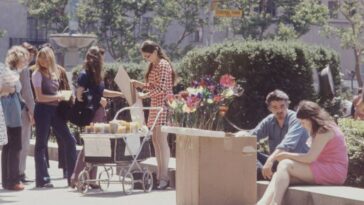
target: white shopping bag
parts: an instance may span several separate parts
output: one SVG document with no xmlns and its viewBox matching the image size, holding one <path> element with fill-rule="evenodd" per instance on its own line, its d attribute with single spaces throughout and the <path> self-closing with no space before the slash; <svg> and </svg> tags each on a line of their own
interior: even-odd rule
<svg viewBox="0 0 364 205">
<path fill-rule="evenodd" d="M 141 145 L 140 136 L 138 135 L 136 136 L 130 136 L 126 137 L 126 143 L 128 148 L 125 149 L 125 151 L 124 155 L 126 156 L 135 155 L 137 154 L 139 149 Z"/>
</svg>

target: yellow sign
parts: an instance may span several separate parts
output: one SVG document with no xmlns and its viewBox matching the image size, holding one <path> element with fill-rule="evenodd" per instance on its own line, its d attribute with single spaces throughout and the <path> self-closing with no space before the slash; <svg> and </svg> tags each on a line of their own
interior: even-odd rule
<svg viewBox="0 0 364 205">
<path fill-rule="evenodd" d="M 210 7 L 210 10 L 214 10 L 217 6 L 218 2 L 217 0 L 212 0 Z"/>
<path fill-rule="evenodd" d="M 224 9 L 215 9 L 215 16 L 220 17 L 241 17 L 243 15 L 243 11 L 242 10 L 238 10 Z"/>
</svg>

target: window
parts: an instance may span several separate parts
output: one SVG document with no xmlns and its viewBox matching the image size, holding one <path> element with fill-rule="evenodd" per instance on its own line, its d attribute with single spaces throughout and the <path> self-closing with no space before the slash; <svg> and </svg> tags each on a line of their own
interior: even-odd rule
<svg viewBox="0 0 364 205">
<path fill-rule="evenodd" d="M 44 20 L 40 20 L 33 17 L 28 17 L 27 20 L 27 36 L 31 39 L 47 39 L 47 29 L 46 24 Z"/>
<path fill-rule="evenodd" d="M 258 5 L 253 8 L 253 10 L 255 13 L 259 13 L 259 14 L 263 13 L 263 9 L 264 9 L 266 14 L 270 14 L 272 17 L 276 17 L 277 13 L 276 11 L 277 9 L 274 1 L 273 0 L 269 0 L 264 3 L 263 2 L 263 1 Z"/>
<path fill-rule="evenodd" d="M 193 42 L 202 42 L 202 28 L 198 28 L 197 31 L 196 31 L 192 34 L 190 36 L 190 41 Z"/>
<path fill-rule="evenodd" d="M 338 2 L 336 1 L 329 1 L 328 4 L 328 6 L 330 18 L 334 19 L 338 19 Z"/>
<path fill-rule="evenodd" d="M 140 34 L 143 35 L 148 35 L 152 32 L 152 28 L 151 24 L 152 22 L 152 18 L 150 17 L 142 17 L 141 19 L 140 30 Z"/>
</svg>

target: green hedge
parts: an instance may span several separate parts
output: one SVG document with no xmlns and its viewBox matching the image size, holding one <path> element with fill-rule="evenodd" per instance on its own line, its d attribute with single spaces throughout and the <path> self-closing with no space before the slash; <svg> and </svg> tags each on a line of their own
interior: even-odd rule
<svg viewBox="0 0 364 205">
<path fill-rule="evenodd" d="M 189 52 L 181 61 L 179 65 L 180 75 L 182 77 L 184 84 L 188 85 L 193 80 L 205 75 L 210 75 L 217 78 L 223 74 L 228 73 L 232 74 L 243 85 L 245 92 L 243 96 L 235 100 L 230 107 L 227 117 L 235 124 L 245 129 L 254 127 L 260 120 L 268 114 L 264 101 L 267 94 L 274 89 L 281 89 L 290 95 L 292 109 L 300 100 L 305 99 L 319 101 L 327 107 L 333 106 L 324 98 L 316 95 L 314 91 L 312 75 L 313 69 L 322 70 L 326 65 L 330 65 L 336 87 L 337 89 L 340 83 L 338 55 L 334 51 L 320 47 L 314 46 L 309 46 L 302 43 L 296 42 L 262 41 L 240 41 L 238 42 L 229 42 L 205 48 L 195 49 Z"/>
<path fill-rule="evenodd" d="M 351 186 L 364 187 L 364 121 L 359 121 L 346 118 L 342 118 L 344 119 L 339 119 L 339 125 L 344 133 L 346 137 L 346 142 L 348 147 L 349 161 L 349 171 L 347 180 L 346 184 Z"/>
</svg>

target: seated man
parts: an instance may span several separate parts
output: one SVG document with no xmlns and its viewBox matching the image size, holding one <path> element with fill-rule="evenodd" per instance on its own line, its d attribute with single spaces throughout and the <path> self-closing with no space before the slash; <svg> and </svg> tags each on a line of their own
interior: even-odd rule
<svg viewBox="0 0 364 205">
<path fill-rule="evenodd" d="M 279 153 L 285 151 L 297 153 L 304 153 L 308 152 L 309 148 L 307 144 L 308 134 L 297 119 L 296 116 L 296 112 L 288 109 L 290 101 L 287 94 L 280 90 L 274 90 L 266 96 L 266 103 L 271 114 L 264 118 L 250 133 L 257 136 L 257 141 L 268 137 L 268 141 L 270 156 L 268 156 L 262 153 L 257 153 L 257 176 L 258 180 L 267 179 L 271 179 L 276 167 L 277 163 L 272 160 Z M 239 132 L 235 134 L 239 137 Z"/>
</svg>

